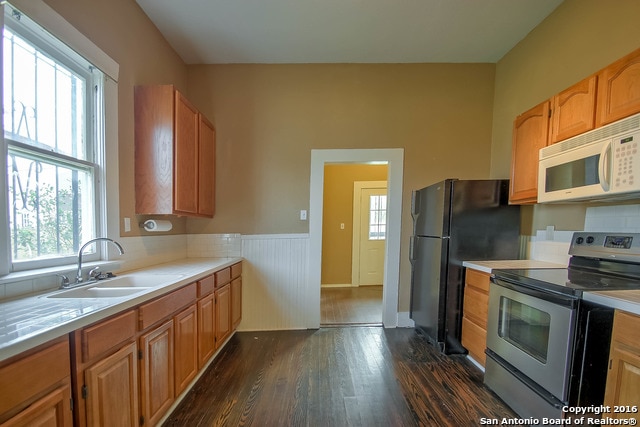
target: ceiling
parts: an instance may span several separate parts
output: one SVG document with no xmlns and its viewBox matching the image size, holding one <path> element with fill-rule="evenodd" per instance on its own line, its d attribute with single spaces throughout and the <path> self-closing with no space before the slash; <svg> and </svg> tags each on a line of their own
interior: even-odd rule
<svg viewBox="0 0 640 427">
<path fill-rule="evenodd" d="M 172 46 L 187 64 L 246 63 L 494 63 L 500 59 L 558 6 L 563 0 L 182 0 L 136 0 Z"/>
</svg>

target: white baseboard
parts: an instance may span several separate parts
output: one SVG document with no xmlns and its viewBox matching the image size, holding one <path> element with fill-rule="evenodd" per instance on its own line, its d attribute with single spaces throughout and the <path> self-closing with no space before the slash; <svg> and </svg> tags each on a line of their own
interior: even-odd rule
<svg viewBox="0 0 640 427">
<path fill-rule="evenodd" d="M 398 313 L 397 314 L 397 327 L 406 328 L 411 328 L 415 327 L 415 323 L 414 322 L 410 317 L 410 313 L 408 312 L 400 312 Z"/>
<path fill-rule="evenodd" d="M 321 287 L 324 288 L 340 288 L 349 287 L 353 287 L 353 285 L 351 284 L 321 284 Z"/>
</svg>

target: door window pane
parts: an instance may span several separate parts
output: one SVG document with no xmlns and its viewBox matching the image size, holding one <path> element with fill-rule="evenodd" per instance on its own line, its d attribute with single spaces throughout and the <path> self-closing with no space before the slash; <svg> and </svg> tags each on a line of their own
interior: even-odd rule
<svg viewBox="0 0 640 427">
<path fill-rule="evenodd" d="M 370 195 L 369 212 L 369 240 L 385 240 L 386 236 L 386 221 L 387 199 L 387 195 Z"/>
</svg>

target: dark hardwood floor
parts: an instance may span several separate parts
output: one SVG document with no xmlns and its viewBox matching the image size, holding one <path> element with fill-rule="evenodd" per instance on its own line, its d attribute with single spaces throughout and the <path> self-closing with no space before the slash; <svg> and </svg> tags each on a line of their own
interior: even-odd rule
<svg viewBox="0 0 640 427">
<path fill-rule="evenodd" d="M 385 329 L 381 327 L 335 327 L 304 331 L 240 332 L 234 335 L 181 403 L 165 422 L 165 426 L 472 426 L 480 424 L 480 418 L 516 417 L 514 413 L 483 385 L 481 372 L 463 356 L 447 356 L 439 354 L 420 334 L 411 329 Z"/>
<path fill-rule="evenodd" d="M 382 325 L 382 286 L 362 286 L 358 287 L 323 287 L 321 290 L 321 326 L 337 325 L 372 324 Z"/>
</svg>

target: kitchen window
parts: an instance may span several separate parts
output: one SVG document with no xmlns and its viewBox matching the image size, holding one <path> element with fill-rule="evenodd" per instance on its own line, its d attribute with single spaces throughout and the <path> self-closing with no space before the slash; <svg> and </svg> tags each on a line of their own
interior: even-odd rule
<svg viewBox="0 0 640 427">
<path fill-rule="evenodd" d="M 6 210 L 3 229 L 0 234 L 8 244 L 0 253 L 7 252 L 0 263 L 0 272 L 10 272 L 75 263 L 79 247 L 90 238 L 106 235 L 104 206 L 106 194 L 105 166 L 105 90 L 106 76 L 100 69 L 30 18 L 10 5 L 4 4 L 2 59 L 3 126 L 6 179 Z M 100 259 L 99 246 L 92 255 L 87 247 L 85 260 Z M 51 9 L 44 10 L 56 14 Z"/>
</svg>

